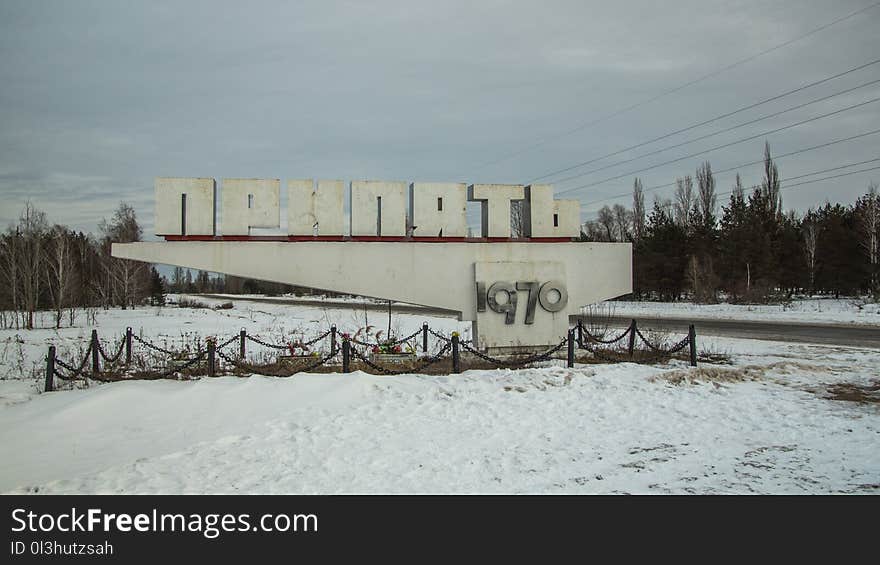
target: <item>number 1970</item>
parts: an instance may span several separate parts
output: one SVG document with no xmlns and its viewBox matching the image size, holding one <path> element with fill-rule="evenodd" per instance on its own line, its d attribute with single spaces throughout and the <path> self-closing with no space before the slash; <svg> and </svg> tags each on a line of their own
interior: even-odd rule
<svg viewBox="0 0 880 565">
<path fill-rule="evenodd" d="M 545 310 L 549 312 L 558 312 L 565 308 L 568 298 L 567 292 L 563 283 L 557 280 L 552 280 L 541 284 L 537 281 L 519 281 L 515 283 L 503 281 L 494 282 L 486 291 L 486 282 L 476 282 L 477 312 L 486 312 L 486 307 L 495 312 L 505 314 L 505 324 L 514 324 L 518 303 L 518 291 L 527 291 L 526 305 L 525 324 L 533 324 L 537 302 Z M 506 300 L 499 302 L 499 296 L 503 292 L 506 296 Z"/>
</svg>

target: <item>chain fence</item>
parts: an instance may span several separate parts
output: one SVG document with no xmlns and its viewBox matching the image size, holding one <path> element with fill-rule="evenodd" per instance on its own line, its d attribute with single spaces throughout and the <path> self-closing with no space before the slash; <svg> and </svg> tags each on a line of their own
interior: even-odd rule
<svg viewBox="0 0 880 565">
<path fill-rule="evenodd" d="M 567 360 L 570 367 L 574 364 L 573 350 L 588 350 L 594 358 L 614 363 L 634 358 L 634 346 L 637 337 L 653 355 L 639 355 L 640 362 L 659 360 L 673 356 L 690 346 L 691 364 L 695 364 L 694 326 L 685 337 L 669 347 L 654 343 L 638 328 L 634 320 L 630 327 L 618 336 L 608 339 L 589 333 L 580 321 L 559 343 L 545 351 L 524 357 L 511 355 L 493 356 L 473 345 L 473 340 L 462 341 L 454 334 L 450 337 L 437 332 L 426 325 L 409 335 L 399 339 L 376 343 L 365 342 L 342 334 L 343 372 L 349 368 L 350 358 L 357 359 L 367 367 L 381 374 L 392 375 L 419 372 L 445 360 L 452 360 L 452 372 L 460 372 L 461 353 L 464 352 L 497 368 L 523 367 L 530 364 L 566 358 L 557 354 L 569 344 Z M 316 344 L 333 334 L 334 339 L 329 351 L 315 356 L 314 361 L 292 367 L 295 373 L 312 371 L 333 361 L 342 352 L 336 347 L 334 327 L 307 341 L 281 345 L 247 334 L 245 330 L 219 343 L 210 337 L 206 349 L 199 343 L 194 357 L 180 359 L 184 355 L 188 355 L 188 350 L 176 351 L 159 345 L 131 332 L 130 327 L 111 355 L 107 352 L 95 333 L 78 366 L 55 356 L 55 348 L 51 346 L 47 364 L 46 390 L 52 390 L 52 379 L 56 377 L 63 380 L 89 379 L 108 381 L 128 378 L 155 379 L 168 378 L 193 369 L 203 362 L 206 366 L 197 370 L 213 376 L 224 373 L 229 368 L 256 373 L 268 371 L 273 365 L 248 363 L 243 342 L 241 352 L 233 355 L 222 350 L 243 338 L 265 347 L 276 350 L 289 350 L 291 345 L 306 347 Z M 440 342 L 439 351 L 434 355 L 413 356 L 417 361 L 398 367 L 385 366 L 368 352 L 378 347 L 408 343 L 421 335 L 425 341 L 423 348 L 427 348 L 426 332 Z M 167 357 L 161 372 L 148 369 L 137 372 L 131 369 L 133 343 Z M 598 346 L 618 343 L 629 337 L 626 354 L 622 351 L 617 353 Z M 85 370 L 91 358 L 94 364 L 92 371 Z M 104 371 L 99 370 L 98 358 L 104 361 Z M 577 335 L 577 344 L 568 342 Z"/>
</svg>

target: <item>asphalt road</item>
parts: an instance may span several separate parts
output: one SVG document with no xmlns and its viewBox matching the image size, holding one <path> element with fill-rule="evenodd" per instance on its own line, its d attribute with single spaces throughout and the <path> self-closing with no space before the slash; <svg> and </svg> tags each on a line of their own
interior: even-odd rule
<svg viewBox="0 0 880 565">
<path fill-rule="evenodd" d="M 242 301 L 268 303 L 292 306 L 310 306 L 322 308 L 345 309 L 388 312 L 388 303 L 358 303 L 328 300 L 322 300 L 303 298 L 292 299 L 288 298 L 260 297 L 242 297 L 231 295 L 202 294 L 192 296 L 202 296 L 208 298 L 230 301 L 231 302 Z M 394 303 L 392 307 L 392 313 L 409 313 L 448 317 L 457 317 L 458 312 L 445 309 L 428 307 L 410 304 Z"/>
<path fill-rule="evenodd" d="M 689 323 L 694 323 L 697 334 L 723 337 L 862 347 L 880 348 L 880 326 L 792 323 L 716 319 L 692 320 L 677 318 L 660 318 L 653 317 L 637 319 L 639 327 L 674 332 L 687 333 Z M 233 301 L 244 301 L 291 305 L 305 305 L 310 306 L 387 312 L 387 304 L 369 303 L 365 304 L 304 299 L 295 300 L 269 297 L 251 297 L 247 298 L 205 294 L 204 297 Z M 457 312 L 444 309 L 394 303 L 392 310 L 396 313 L 407 313 L 449 317 L 457 317 Z M 625 328 L 630 322 L 630 318 L 614 317 L 609 325 Z M 571 323 L 575 324 L 578 316 L 570 316 Z"/>
<path fill-rule="evenodd" d="M 675 332 L 686 333 L 690 323 L 694 323 L 697 334 L 725 337 L 820 344 L 880 348 L 880 326 L 829 324 L 786 323 L 776 322 L 728 320 L 723 319 L 713 320 L 705 320 L 697 319 L 692 321 L 678 318 L 653 318 L 637 318 L 638 327 Z M 630 322 L 630 318 L 615 317 L 610 325 L 625 328 Z M 576 321 L 577 316 L 572 316 L 572 322 Z"/>
</svg>

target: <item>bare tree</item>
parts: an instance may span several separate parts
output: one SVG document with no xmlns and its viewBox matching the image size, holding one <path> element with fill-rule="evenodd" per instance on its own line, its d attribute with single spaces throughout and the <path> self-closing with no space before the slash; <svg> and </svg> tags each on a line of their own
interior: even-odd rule
<svg viewBox="0 0 880 565">
<path fill-rule="evenodd" d="M 714 223 L 717 204 L 716 189 L 715 179 L 709 161 L 705 161 L 697 170 L 696 174 L 698 187 L 698 194 L 699 214 L 705 224 Z"/>
<path fill-rule="evenodd" d="M 738 199 L 744 199 L 744 188 L 741 177 L 738 172 L 736 175 L 734 186 L 732 190 L 732 195 Z"/>
<path fill-rule="evenodd" d="M 50 232 L 48 242 L 44 249 L 47 275 L 47 289 L 55 315 L 55 329 L 60 328 L 64 309 L 70 301 L 74 275 L 68 230 L 61 226 L 55 225 Z"/>
<path fill-rule="evenodd" d="M 134 209 L 129 205 L 123 202 L 118 207 L 109 223 L 105 219 L 99 224 L 99 228 L 102 233 L 102 258 L 106 275 L 107 295 L 110 303 L 115 302 L 124 309 L 134 305 L 146 296 L 149 285 L 149 269 L 146 264 L 131 260 L 111 258 L 111 244 L 115 242 L 133 242 L 140 241 L 142 236 L 142 230 L 138 223 Z"/>
<path fill-rule="evenodd" d="M 620 204 L 615 204 L 612 209 L 614 215 L 615 229 L 615 241 L 626 242 L 631 236 L 631 227 L 633 215 L 627 208 Z"/>
<path fill-rule="evenodd" d="M 644 234 L 646 217 L 643 188 L 641 181 L 637 176 L 634 181 L 633 192 L 633 208 L 632 212 L 633 234 L 635 241 L 640 240 Z"/>
<path fill-rule="evenodd" d="M 14 230 L 11 226 L 2 239 L 2 255 L 0 255 L 0 269 L 2 269 L 3 287 L 9 294 L 9 303 L 12 309 L 12 318 L 16 330 L 20 328 L 20 305 L 21 301 L 20 286 L 20 261 L 21 235 L 17 225 Z"/>
<path fill-rule="evenodd" d="M 584 238 L 588 241 L 607 241 L 607 231 L 596 221 L 589 221 L 581 226 L 581 231 Z"/>
<path fill-rule="evenodd" d="M 525 215 L 525 200 L 511 200 L 510 204 L 511 216 L 510 228 L 511 230 L 511 237 L 516 238 L 521 238 L 526 236 Z"/>
<path fill-rule="evenodd" d="M 880 195 L 878 195 L 878 185 L 872 181 L 868 187 L 868 192 L 857 200 L 855 207 L 855 211 L 858 224 L 859 243 L 865 254 L 869 268 L 870 284 L 872 293 L 878 293 L 878 263 L 880 263 L 880 242 L 877 241 L 880 237 Z"/>
<path fill-rule="evenodd" d="M 689 224 L 690 213 L 695 201 L 693 186 L 693 178 L 689 175 L 684 178 L 680 178 L 676 179 L 676 188 L 674 196 L 674 221 L 681 226 L 687 227 Z"/>
<path fill-rule="evenodd" d="M 809 210 L 801 223 L 801 228 L 804 241 L 804 257 L 806 264 L 809 280 L 809 287 L 811 294 L 814 290 L 815 286 L 816 262 L 819 233 L 819 226 L 813 210 Z"/>
<path fill-rule="evenodd" d="M 764 159 L 764 177 L 762 181 L 761 189 L 769 203 L 771 214 L 780 214 L 782 209 L 782 204 L 780 192 L 780 184 L 778 168 L 772 159 L 768 142 L 765 142 Z"/>
<path fill-rule="evenodd" d="M 19 220 L 22 247 L 19 256 L 19 271 L 21 275 L 22 305 L 26 314 L 25 328 L 33 330 L 35 314 L 39 307 L 39 301 L 44 277 L 42 272 L 43 262 L 43 242 L 47 229 L 46 213 L 36 209 L 28 200 Z"/>
<path fill-rule="evenodd" d="M 612 242 L 615 241 L 616 223 L 615 214 L 609 206 L 605 205 L 598 212 L 597 221 L 604 231 L 604 241 Z"/>
</svg>

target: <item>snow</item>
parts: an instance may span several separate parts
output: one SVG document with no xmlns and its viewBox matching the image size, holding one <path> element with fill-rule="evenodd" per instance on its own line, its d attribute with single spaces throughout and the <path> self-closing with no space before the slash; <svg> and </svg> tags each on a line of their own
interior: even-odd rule
<svg viewBox="0 0 880 565">
<path fill-rule="evenodd" d="M 51 328 L 51 314 L 38 317 L 40 329 L 28 330 L 0 329 L 0 379 L 42 378 L 48 345 L 56 345 L 58 357 L 69 363 L 81 360 L 89 341 L 92 329 L 96 328 L 107 353 L 112 355 L 130 325 L 133 333 L 166 349 L 176 349 L 214 335 L 221 343 L 246 328 L 249 334 L 270 343 L 283 344 L 320 335 L 335 324 L 339 332 L 354 333 L 368 325 L 387 333 L 388 316 L 386 312 L 362 310 L 330 305 L 321 307 L 299 305 L 295 300 L 282 304 L 266 303 L 193 295 L 189 297 L 212 308 L 142 307 L 125 310 L 97 310 L 95 324 L 89 326 L 85 315 L 80 313 L 74 327 Z M 430 321 L 431 330 L 448 335 L 457 330 L 465 340 L 470 338 L 471 322 L 459 322 L 453 318 L 407 313 L 395 313 L 392 308 L 392 333 L 397 336 L 409 335 L 421 328 L 424 321 Z M 249 352 L 257 356 L 268 349 L 249 341 Z M 234 308 L 227 310 L 211 309 L 230 300 Z"/>
<path fill-rule="evenodd" d="M 298 374 L 292 377 L 222 377 L 185 381 L 126 381 L 40 395 L 36 382 L 15 368 L 16 353 L 0 359 L 3 371 L 20 378 L 0 380 L 0 492 L 47 493 L 781 493 L 876 492 L 880 484 L 880 403 L 837 400 L 830 393 L 835 386 L 871 386 L 880 383 L 880 350 L 703 337 L 699 347 L 730 355 L 731 363 L 692 368 L 679 361 L 661 365 L 578 365 L 570 370 L 558 361 L 536 369 L 472 371 L 457 375 Z M 209 332 L 230 336 L 243 326 L 269 337 L 300 329 L 310 336 L 333 320 L 346 332 L 363 325 L 363 312 L 288 305 L 236 302 L 233 310 L 161 308 L 98 312 L 100 335 L 119 335 L 128 324 L 151 339 L 178 343 Z M 21 366 L 40 361 L 50 340 L 71 349 L 74 341 L 87 338 L 91 328 L 84 325 L 74 329 L 1 332 L 9 352 L 22 352 Z M 394 315 L 401 333 L 417 329 L 425 319 L 421 315 Z M 430 318 L 428 323 L 446 332 L 468 326 L 448 318 Z M 369 322 L 384 328 L 385 314 L 369 312 Z"/>
<path fill-rule="evenodd" d="M 651 317 L 673 318 L 693 320 L 706 319 L 716 319 L 824 324 L 847 324 L 880 325 L 880 303 L 873 303 L 860 299 L 840 299 L 819 298 L 794 300 L 789 304 L 745 305 L 723 303 L 719 304 L 698 304 L 684 301 L 671 303 L 650 302 L 610 301 L 596 306 L 593 310 L 598 314 L 630 318 Z M 585 314 L 590 310 L 584 308 Z"/>
</svg>

